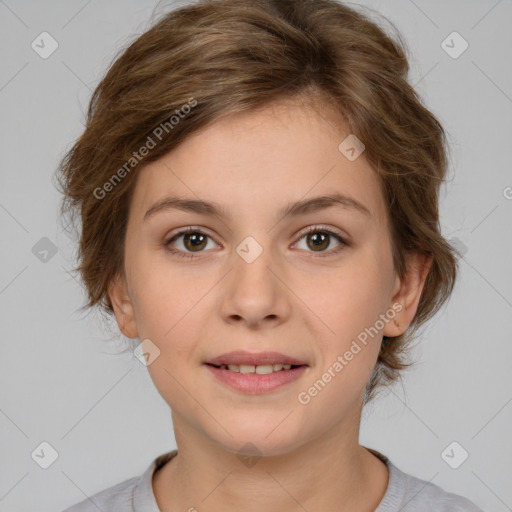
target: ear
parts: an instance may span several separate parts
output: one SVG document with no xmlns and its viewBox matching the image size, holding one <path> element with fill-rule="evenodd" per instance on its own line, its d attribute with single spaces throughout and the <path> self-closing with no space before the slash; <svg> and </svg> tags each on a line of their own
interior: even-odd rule
<svg viewBox="0 0 512 512">
<path fill-rule="evenodd" d="M 117 323 L 122 333 L 129 338 L 138 338 L 138 331 L 135 319 L 134 307 L 128 294 L 128 289 L 125 276 L 120 274 L 118 274 L 112 281 L 108 288 L 108 294 L 112 303 Z"/>
<path fill-rule="evenodd" d="M 413 253 L 408 255 L 406 262 L 407 272 L 401 280 L 397 275 L 393 292 L 393 298 L 390 306 L 396 313 L 394 318 L 386 324 L 383 332 L 384 336 L 391 337 L 396 337 L 406 332 L 416 313 L 423 288 L 433 260 L 433 255 L 422 253 Z M 397 308 L 400 303 L 401 309 Z"/>
</svg>

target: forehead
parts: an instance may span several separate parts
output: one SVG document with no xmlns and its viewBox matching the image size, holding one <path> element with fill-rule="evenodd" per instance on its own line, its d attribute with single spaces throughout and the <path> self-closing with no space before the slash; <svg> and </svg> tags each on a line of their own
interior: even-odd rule
<svg viewBox="0 0 512 512">
<path fill-rule="evenodd" d="M 368 208 L 374 221 L 378 224 L 386 214 L 379 178 L 366 160 L 364 153 L 351 162 L 339 149 L 339 144 L 351 134 L 329 111 L 295 101 L 283 101 L 254 111 L 230 115 L 217 120 L 192 135 L 166 155 L 140 169 L 132 203 L 139 219 L 156 202 L 170 195 L 220 203 L 225 211 L 237 215 L 243 212 L 254 215 L 281 209 L 285 204 L 309 197 L 339 193 L 353 197 Z"/>
</svg>

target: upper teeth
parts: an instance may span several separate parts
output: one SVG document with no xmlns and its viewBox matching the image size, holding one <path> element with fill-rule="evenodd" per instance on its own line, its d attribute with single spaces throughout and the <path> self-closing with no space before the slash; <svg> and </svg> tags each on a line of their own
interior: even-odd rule
<svg viewBox="0 0 512 512">
<path fill-rule="evenodd" d="M 224 365 L 224 364 L 219 367 L 222 369 L 228 369 L 232 371 L 243 373 L 269 374 L 275 371 L 285 370 L 289 370 L 292 366 L 288 364 L 260 365 Z"/>
</svg>

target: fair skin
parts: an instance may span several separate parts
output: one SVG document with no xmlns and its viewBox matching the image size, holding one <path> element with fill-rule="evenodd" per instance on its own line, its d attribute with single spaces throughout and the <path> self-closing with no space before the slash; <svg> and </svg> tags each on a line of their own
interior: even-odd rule
<svg viewBox="0 0 512 512">
<path fill-rule="evenodd" d="M 225 117 L 189 137 L 174 150 L 141 170 L 131 202 L 126 236 L 124 273 L 110 285 L 109 293 L 119 327 L 129 338 L 151 339 L 161 354 L 147 367 L 154 384 L 171 409 L 178 455 L 153 475 L 153 489 L 161 512 L 196 510 L 205 511 L 306 511 L 371 512 L 379 505 L 388 485 L 387 467 L 358 442 L 364 390 L 376 362 L 383 335 L 393 337 L 403 333 L 412 322 L 431 260 L 421 255 L 409 256 L 407 274 L 400 280 L 393 268 L 386 207 L 377 176 L 363 155 L 350 162 L 337 147 L 350 132 L 339 127 L 328 115 L 288 100 L 251 113 Z M 305 360 L 309 365 L 299 378 L 271 392 L 252 395 L 226 387 L 205 368 L 205 360 L 239 348 L 251 352 L 276 351 Z M 370 328 L 394 303 L 403 306 L 390 322 L 307 404 L 298 402 L 298 394 L 308 390 L 366 328 Z M 278 212 L 289 203 L 335 193 L 345 194 L 365 205 L 370 214 L 339 205 L 276 220 Z M 216 203 L 224 209 L 227 217 L 173 209 L 158 212 L 144 221 L 143 216 L 156 202 L 170 195 Z M 181 259 L 167 250 L 164 244 L 189 225 L 207 235 L 199 249 L 183 234 L 168 245 L 192 257 Z M 247 236 L 253 237 L 264 251 L 250 264 L 235 251 Z M 313 242 L 327 229 L 341 236 L 349 245 L 343 245 L 331 234 L 318 250 Z M 259 457 L 254 465 L 245 464 L 238 455 L 252 455 L 246 444 L 255 445 Z M 310 236 L 304 229 L 319 226 Z"/>
</svg>

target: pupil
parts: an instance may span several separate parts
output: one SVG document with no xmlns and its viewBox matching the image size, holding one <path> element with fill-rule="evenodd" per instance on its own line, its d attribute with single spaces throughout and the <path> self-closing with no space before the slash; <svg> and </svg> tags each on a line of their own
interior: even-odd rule
<svg viewBox="0 0 512 512">
<path fill-rule="evenodd" d="M 192 248 L 201 248 L 201 244 L 203 243 L 204 245 L 204 238 L 205 238 L 202 234 L 196 233 L 192 233 L 194 234 L 190 234 L 186 235 L 185 239 L 185 243 L 190 242 L 191 242 Z"/>
<path fill-rule="evenodd" d="M 325 248 L 325 242 L 327 239 L 327 235 L 324 233 L 316 233 L 312 235 L 311 234 L 310 239 L 313 240 L 313 248 L 321 248 Z M 323 247 L 322 246 L 323 243 Z"/>
</svg>

